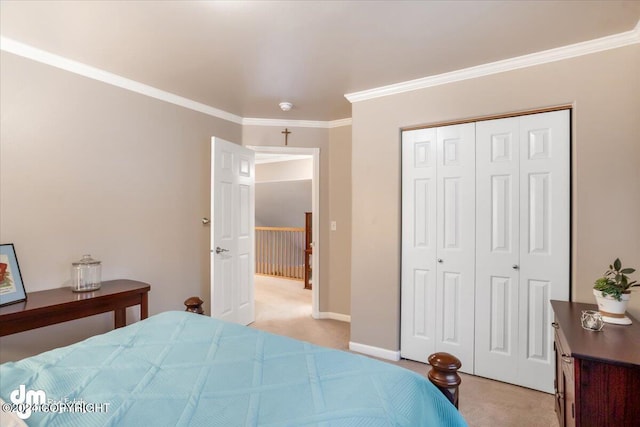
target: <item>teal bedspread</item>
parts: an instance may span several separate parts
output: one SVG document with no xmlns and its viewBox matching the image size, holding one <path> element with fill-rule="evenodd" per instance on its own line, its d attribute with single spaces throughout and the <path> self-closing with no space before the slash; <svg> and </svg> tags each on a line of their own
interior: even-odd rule
<svg viewBox="0 0 640 427">
<path fill-rule="evenodd" d="M 28 425 L 55 426 L 333 426 L 466 426 L 459 413 L 426 378 L 400 367 L 361 356 L 331 349 L 186 312 L 166 312 L 117 330 L 16 362 L 0 364 L 0 397 L 9 404 L 13 390 L 43 390 L 54 412 L 33 412 L 25 421 Z M 65 412 L 54 404 L 67 401 Z"/>
</svg>

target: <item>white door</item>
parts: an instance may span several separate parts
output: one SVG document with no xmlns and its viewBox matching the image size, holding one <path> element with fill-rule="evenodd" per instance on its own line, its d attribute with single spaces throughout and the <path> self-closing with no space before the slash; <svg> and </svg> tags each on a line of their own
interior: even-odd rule
<svg viewBox="0 0 640 427">
<path fill-rule="evenodd" d="M 520 117 L 520 246 L 519 347 L 519 368 L 520 374 L 518 384 L 550 393 L 553 392 L 553 383 L 555 362 L 553 347 L 554 336 L 552 327 L 553 315 L 549 300 L 568 301 L 570 284 L 570 110 L 552 112 Z"/>
<path fill-rule="evenodd" d="M 437 147 L 436 128 L 402 132 L 402 258 L 401 281 L 401 357 L 426 363 L 429 355 L 436 352 L 436 262 L 437 255 L 436 228 L 436 154 Z"/>
<path fill-rule="evenodd" d="M 469 123 L 437 128 L 437 207 L 436 211 L 437 235 L 437 266 L 436 317 L 436 327 L 437 351 L 449 352 L 459 358 L 462 363 L 461 372 L 474 373 L 474 317 L 475 293 L 475 123 Z"/>
<path fill-rule="evenodd" d="M 569 300 L 569 157 L 570 153 L 569 110 L 560 111 L 477 123 L 477 207 L 476 338 L 476 374 L 548 392 L 553 390 L 554 371 L 552 317 L 549 299 Z"/>
<path fill-rule="evenodd" d="M 477 188 L 476 221 L 477 237 L 476 260 L 476 336 L 475 360 L 477 375 L 512 383 L 518 382 L 519 324 L 520 313 L 519 306 L 520 218 L 519 212 L 520 170 L 519 166 L 520 146 L 519 117 L 478 122 L 476 128 Z"/>
<path fill-rule="evenodd" d="M 474 124 L 465 124 L 438 128 L 402 132 L 402 266 L 401 355 L 405 358 L 426 362 L 429 354 L 440 351 L 454 353 L 462 362 L 462 371 L 473 372 L 474 310 L 474 261 L 475 239 L 474 207 L 475 199 L 474 173 L 475 167 Z"/>
<path fill-rule="evenodd" d="M 254 173 L 255 169 L 254 152 L 241 146 L 213 137 L 212 141 L 211 206 L 212 219 L 211 234 L 211 316 L 217 318 L 245 325 L 253 322 L 255 318 L 254 305 L 254 272 L 255 268 L 254 239 Z"/>
</svg>

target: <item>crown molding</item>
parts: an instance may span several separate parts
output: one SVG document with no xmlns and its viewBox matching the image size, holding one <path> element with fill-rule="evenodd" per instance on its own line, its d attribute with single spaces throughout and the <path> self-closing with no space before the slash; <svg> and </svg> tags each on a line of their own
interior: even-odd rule
<svg viewBox="0 0 640 427">
<path fill-rule="evenodd" d="M 175 94 L 75 61 L 48 52 L 5 37 L 0 36 L 0 50 L 4 51 L 115 86 L 241 125 L 322 128 L 333 128 L 352 125 L 352 118 L 329 121 L 288 120 L 252 118 L 245 118 Z M 640 20 L 633 30 L 593 40 L 468 68 L 343 95 L 352 103 L 412 91 L 459 81 L 505 72 L 617 48 L 640 42 Z"/>
<path fill-rule="evenodd" d="M 236 115 L 184 97 L 99 69 L 31 46 L 0 35 L 0 50 L 26 58 L 76 74 L 163 101 L 241 125 L 306 127 L 313 128 L 330 128 L 351 125 L 351 118 L 329 121 L 282 120 L 244 118 Z"/>
<path fill-rule="evenodd" d="M 50 53 L 5 37 L 0 37 L 0 50 L 4 51 L 77 74 L 134 92 L 170 103 L 238 124 L 242 123 L 242 118 L 236 115 L 159 89 L 97 68 Z"/>
<path fill-rule="evenodd" d="M 352 118 L 344 118 L 346 119 L 341 119 L 328 122 L 329 124 L 328 128 L 335 128 L 345 126 L 351 126 L 352 124 Z"/>
<path fill-rule="evenodd" d="M 297 120 L 269 119 L 261 118 L 246 118 L 242 119 L 242 125 L 263 126 L 288 127 L 324 128 L 334 128 L 344 126 L 350 126 L 352 122 L 352 118 L 348 118 L 331 121 L 319 121 Z"/>
<path fill-rule="evenodd" d="M 490 63 L 454 71 L 367 90 L 346 94 L 345 97 L 352 103 L 446 84 L 490 75 L 548 63 L 626 46 L 633 44 L 640 43 L 640 20 L 633 30 L 584 42 Z"/>
</svg>

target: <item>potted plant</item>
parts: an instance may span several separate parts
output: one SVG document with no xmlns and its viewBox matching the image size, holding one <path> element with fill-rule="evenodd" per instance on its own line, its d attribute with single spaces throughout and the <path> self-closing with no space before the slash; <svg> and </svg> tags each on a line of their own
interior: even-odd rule
<svg viewBox="0 0 640 427">
<path fill-rule="evenodd" d="M 605 271 L 604 275 L 596 280 L 593 287 L 593 292 L 596 298 L 599 310 L 605 322 L 619 324 L 628 325 L 632 322 L 625 314 L 630 296 L 630 288 L 635 287 L 640 285 L 637 281 L 631 281 L 628 275 L 635 272 L 635 268 L 622 268 L 621 260 L 617 257 L 611 266 Z"/>
</svg>

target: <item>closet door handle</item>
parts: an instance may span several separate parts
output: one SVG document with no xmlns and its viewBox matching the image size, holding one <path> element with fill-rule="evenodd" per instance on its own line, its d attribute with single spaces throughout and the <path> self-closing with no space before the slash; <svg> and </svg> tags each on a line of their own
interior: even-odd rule
<svg viewBox="0 0 640 427">
<path fill-rule="evenodd" d="M 520 267 L 516 264 L 513 264 L 512 267 L 514 270 L 518 270 L 519 268 Z"/>
<path fill-rule="evenodd" d="M 437 260 L 438 263 L 443 263 L 443 259 L 439 258 Z"/>
</svg>

